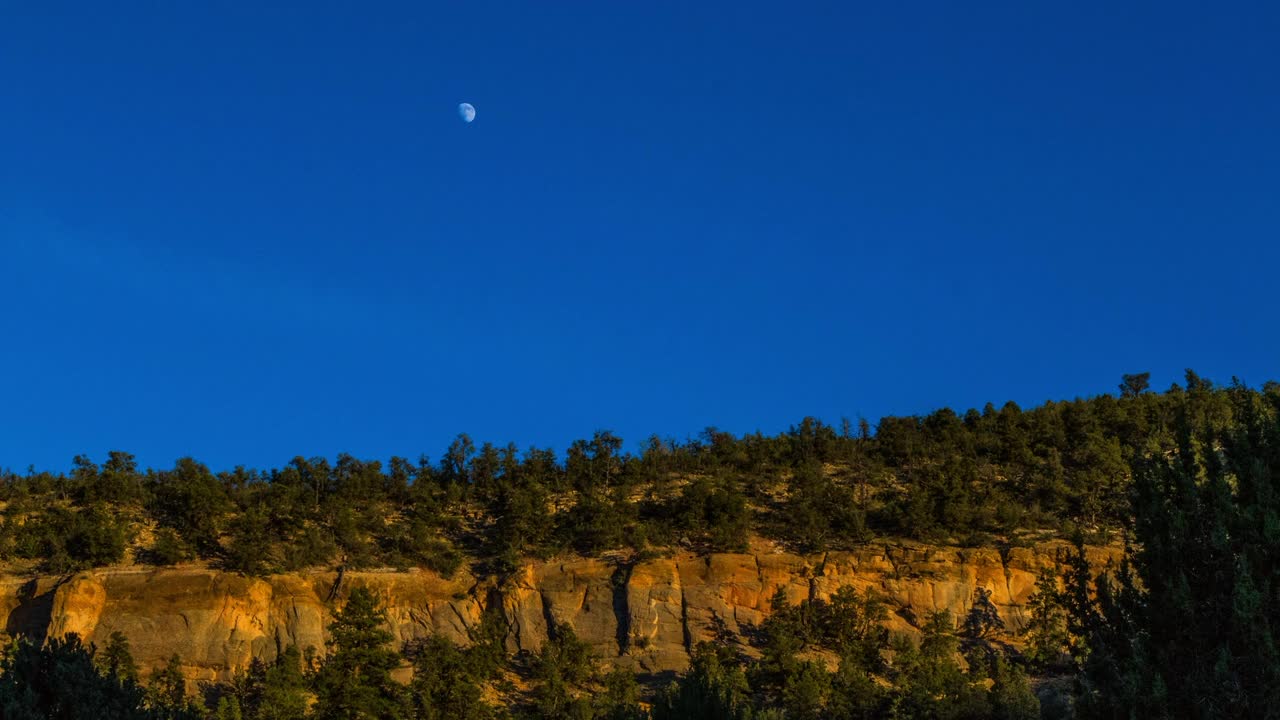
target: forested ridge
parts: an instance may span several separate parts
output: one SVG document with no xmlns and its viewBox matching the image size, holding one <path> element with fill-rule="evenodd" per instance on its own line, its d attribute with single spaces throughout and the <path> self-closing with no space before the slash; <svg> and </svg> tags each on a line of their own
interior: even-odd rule
<svg viewBox="0 0 1280 720">
<path fill-rule="evenodd" d="M 213 472 L 189 458 L 164 471 L 140 471 L 129 455 L 115 451 L 100 466 L 78 457 L 70 474 L 5 474 L 2 553 L 14 568 L 59 572 L 129 561 L 162 565 L 195 559 L 249 575 L 310 567 L 427 567 L 448 575 L 464 563 L 499 576 L 529 557 L 616 552 L 630 559 L 650 552 L 737 550 L 756 534 L 800 551 L 846 547 L 890 537 L 1005 546 L 1065 536 L 1081 548 L 1054 573 L 1045 573 L 1028 607 L 1031 622 L 1016 643 L 1003 636 L 999 613 L 980 594 L 966 618 L 940 613 L 920 619 L 918 638 L 891 636 L 881 625 L 887 610 L 875 593 L 851 590 L 789 606 L 780 593 L 768 618 L 750 636 L 750 657 L 728 641 L 696 645 L 687 674 L 643 687 L 624 669 L 605 670 L 566 625 L 537 654 L 507 655 L 499 616 L 486 617 L 464 649 L 438 637 L 420 646 L 392 648 L 374 597 L 357 587 L 331 626 L 328 652 L 294 648 L 227 684 L 209 685 L 193 700 L 176 670 L 140 678 L 122 636 L 100 649 L 82 647 L 74 636 L 41 646 L 15 638 L 0 665 L 0 708 L 8 718 L 74 717 L 92 706 L 100 717 L 331 718 L 797 718 L 1270 717 L 1280 712 L 1280 570 L 1280 386 L 1215 385 L 1189 371 L 1184 384 L 1152 393 L 1145 374 L 1124 376 L 1119 393 L 1023 409 L 1005 406 L 830 426 L 808 418 L 779 436 L 734 436 L 711 429 L 688 441 L 651 439 L 635 454 L 608 431 L 574 443 L 561 458 L 549 450 L 474 445 L 464 434 L 435 462 L 296 459 L 281 469 Z M 1084 562 L 1085 540 L 1124 542 L 1125 561 L 1100 573 Z M 1056 678 L 1071 689 L 1041 704 L 1029 678 Z M 409 686 L 389 680 L 402 660 L 415 666 Z M 81 695 L 95 704 L 66 708 Z"/>
<path fill-rule="evenodd" d="M 1125 520 L 1131 462 L 1174 443 L 1176 418 L 1188 412 L 1220 425 L 1232 422 L 1231 393 L 1256 392 L 1239 387 L 1219 388 L 1189 372 L 1186 385 L 1160 393 L 1146 392 L 1146 375 L 1127 376 L 1121 392 L 1021 409 L 1012 403 L 958 413 L 945 408 L 930 414 L 828 425 L 808 417 L 780 435 L 733 435 L 711 428 L 685 441 L 650 437 L 636 453 L 608 430 L 575 442 L 565 451 L 476 443 L 463 433 L 436 459 L 391 457 L 386 463 L 341 455 L 334 460 L 297 457 L 278 469 L 241 468 L 215 473 L 192 457 L 181 459 L 170 469 L 141 471 L 129 453 L 114 451 L 100 462 L 78 455 L 69 473 L 4 471 L 0 485 L 0 559 L 34 561 L 42 571 L 57 573 L 122 562 L 131 547 L 137 561 L 165 565 L 198 558 L 233 571 L 258 574 L 340 564 L 353 568 L 425 566 L 447 574 L 466 560 L 500 571 L 528 557 L 681 547 L 698 551 L 738 551 L 753 533 L 805 552 L 852 546 L 881 536 L 980 544 L 1024 541 L 1045 534 L 1104 533 Z"/>
</svg>

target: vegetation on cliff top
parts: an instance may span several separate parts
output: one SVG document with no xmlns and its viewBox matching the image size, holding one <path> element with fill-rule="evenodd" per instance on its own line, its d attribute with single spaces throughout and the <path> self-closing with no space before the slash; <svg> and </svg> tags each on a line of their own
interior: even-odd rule
<svg viewBox="0 0 1280 720">
<path fill-rule="evenodd" d="M 678 547 L 702 551 L 741 550 L 752 533 L 803 551 L 847 547 L 882 535 L 970 543 L 1013 542 L 1035 533 L 1106 533 L 1126 521 L 1131 463 L 1175 448 L 1177 417 L 1192 416 L 1217 429 L 1237 425 L 1233 395 L 1275 399 L 1280 389 L 1220 388 L 1188 371 L 1185 386 L 1149 393 L 1145 374 L 1125 376 L 1119 395 L 1048 403 L 1026 411 L 1014 405 L 881 419 L 874 428 L 864 420 L 831 427 L 809 417 L 783 434 L 735 436 L 711 428 L 685 441 L 651 437 L 636 454 L 624 451 L 622 440 L 605 430 L 573 443 L 562 457 L 549 449 L 475 444 L 467 435 L 458 435 L 436 462 L 393 457 L 385 464 L 341 454 L 336 460 L 295 458 L 281 469 L 215 472 L 190 457 L 165 470 L 140 470 L 130 454 L 112 451 L 102 464 L 76 456 L 71 473 L 0 473 L 0 559 L 34 562 L 43 571 L 57 573 L 133 560 L 163 565 L 198 559 L 251 575 L 318 566 L 429 568 L 448 574 L 468 560 L 500 572 L 531 556 Z"/>
</svg>

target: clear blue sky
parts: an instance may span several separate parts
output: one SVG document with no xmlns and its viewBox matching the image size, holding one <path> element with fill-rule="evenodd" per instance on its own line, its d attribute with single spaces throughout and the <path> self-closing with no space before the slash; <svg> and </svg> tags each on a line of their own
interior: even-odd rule
<svg viewBox="0 0 1280 720">
<path fill-rule="evenodd" d="M 5 3 L 0 20 L 0 467 L 68 469 L 72 455 L 125 448 L 157 468 L 189 453 L 217 468 L 281 465 L 294 455 L 436 456 L 460 430 L 480 440 L 556 446 L 609 427 L 635 447 L 649 433 L 685 437 L 707 426 L 774 433 L 810 414 L 832 421 L 1015 401 L 1024 404 L 1113 391 L 1121 373 L 1148 370 L 1164 388 L 1188 366 L 1219 382 L 1238 375 L 1253 385 L 1279 376 L 1276 270 L 1280 257 L 1280 18 L 1276 3 L 1045 3 L 559 3 Z M 469 126 L 455 112 L 465 100 L 479 111 Z"/>
</svg>

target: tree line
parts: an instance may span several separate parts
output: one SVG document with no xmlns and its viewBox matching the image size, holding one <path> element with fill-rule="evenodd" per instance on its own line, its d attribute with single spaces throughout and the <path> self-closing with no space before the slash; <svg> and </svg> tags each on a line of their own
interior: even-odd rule
<svg viewBox="0 0 1280 720">
<path fill-rule="evenodd" d="M 437 459 L 392 457 L 387 463 L 340 454 L 335 460 L 296 457 L 280 469 L 214 471 L 192 458 L 179 459 L 170 470 L 140 469 L 131 454 L 113 450 L 100 464 L 78 455 L 70 472 L 0 472 L 0 560 L 28 560 L 51 574 L 119 563 L 131 549 L 135 560 L 163 565 L 197 559 L 253 575 L 319 566 L 427 567 L 448 575 L 466 561 L 500 573 L 531 557 L 679 547 L 699 551 L 742 551 L 752 535 L 771 538 L 804 553 L 851 546 L 888 535 L 973 545 L 1015 541 L 1035 533 L 1104 535 L 1125 525 L 1134 461 L 1176 447 L 1176 418 L 1189 413 L 1223 429 L 1238 423 L 1230 395 L 1243 392 L 1259 401 L 1276 396 L 1277 388 L 1217 387 L 1188 370 L 1186 383 L 1161 393 L 1149 392 L 1147 374 L 1125 376 L 1120 392 L 1022 409 L 1012 403 L 958 413 L 945 408 L 924 416 L 884 417 L 877 423 L 843 421 L 837 428 L 809 417 L 779 435 L 731 435 L 713 428 L 685 441 L 650 437 L 637 452 L 627 452 L 621 439 L 606 430 L 574 442 L 562 456 L 550 449 L 480 444 L 460 434 Z"/>
<path fill-rule="evenodd" d="M 1064 569 L 1067 583 L 1060 594 L 1045 593 L 1045 619 L 1037 636 L 1060 649 L 1063 638 L 1061 618 L 1067 619 L 1065 639 L 1076 673 L 1079 718 L 1272 718 L 1280 716 L 1280 395 L 1271 387 L 1261 395 L 1237 384 L 1220 391 L 1202 383 L 1188 388 L 1188 400 L 1174 421 L 1172 447 L 1155 447 L 1134 457 L 1125 533 L 1127 548 L 1123 564 L 1104 573 L 1093 573 L 1080 552 Z"/>
</svg>

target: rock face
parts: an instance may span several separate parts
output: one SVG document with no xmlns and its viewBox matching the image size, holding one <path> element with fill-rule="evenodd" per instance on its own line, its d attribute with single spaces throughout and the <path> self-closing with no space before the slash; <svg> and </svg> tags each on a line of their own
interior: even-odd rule
<svg viewBox="0 0 1280 720">
<path fill-rule="evenodd" d="M 288 645 L 324 651 L 327 625 L 352 586 L 367 586 L 380 598 L 398 644 L 439 633 L 463 644 L 487 606 L 501 609 L 509 628 L 507 641 L 510 651 L 538 650 L 556 626 L 568 624 L 603 660 L 650 673 L 684 670 L 692 645 L 726 631 L 741 643 L 744 631 L 768 617 L 773 596 L 780 588 L 792 604 L 808 598 L 826 599 L 846 585 L 878 592 L 890 607 L 889 629 L 910 634 L 928 611 L 946 610 L 960 617 L 972 606 L 977 588 L 988 590 L 1009 630 L 1016 631 L 1027 621 L 1024 609 L 1040 570 L 1055 567 L 1066 547 L 1056 544 L 1034 549 L 1008 550 L 892 545 L 808 557 L 781 553 L 682 555 L 621 565 L 594 558 L 527 565 L 502 581 L 459 573 L 449 580 L 430 572 L 347 572 L 340 580 L 335 573 L 290 574 L 256 579 L 206 569 L 100 570 L 64 578 L 0 579 L 0 612 L 6 632 L 40 639 L 74 633 L 101 645 L 116 630 L 128 637 L 136 660 L 144 669 L 161 667 L 176 652 L 191 680 L 227 680 L 257 657 L 271 658 Z M 1091 548 L 1089 562 L 1100 568 L 1119 557 L 1118 548 Z"/>
<path fill-rule="evenodd" d="M 0 613 L 4 613 L 6 632 L 35 638 L 58 637 L 72 632 L 101 646 L 116 630 L 128 637 L 135 660 L 145 669 L 161 667 L 175 652 L 181 658 L 186 676 L 192 680 L 226 680 L 246 668 L 254 657 L 272 658 L 289 644 L 322 652 L 333 608 L 346 597 L 342 589 L 328 602 L 337 574 L 278 575 L 263 580 L 205 569 L 178 569 L 143 572 L 110 569 L 83 573 L 64 579 L 42 578 L 25 583 L 0 581 Z M 357 584 L 371 588 L 387 611 L 390 628 L 399 644 L 438 633 L 462 643 L 467 641 L 467 628 L 478 622 L 484 607 L 478 594 L 483 586 L 462 573 L 449 581 L 429 572 L 383 573 L 347 573 L 342 583 L 345 589 Z"/>
</svg>

